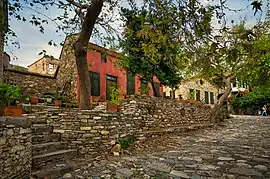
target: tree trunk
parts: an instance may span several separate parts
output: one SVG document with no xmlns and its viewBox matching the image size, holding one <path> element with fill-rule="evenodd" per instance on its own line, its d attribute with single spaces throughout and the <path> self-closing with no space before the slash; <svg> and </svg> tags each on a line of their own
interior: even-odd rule
<svg viewBox="0 0 270 179">
<path fill-rule="evenodd" d="M 79 79 L 80 99 L 79 104 L 80 109 L 89 109 L 90 105 L 89 106 L 90 101 L 91 89 L 91 83 L 88 71 L 87 57 L 87 53 L 89 41 L 92 34 L 93 29 L 97 19 L 102 9 L 103 5 L 103 0 L 93 0 L 91 5 L 87 8 L 87 12 L 82 23 L 82 29 L 79 35 L 78 39 L 74 45 L 75 52 L 75 56 L 77 68 Z"/>
<path fill-rule="evenodd" d="M 173 100 L 175 97 L 175 91 L 173 87 L 171 87 L 172 91 L 171 99 Z"/>
<path fill-rule="evenodd" d="M 152 81 L 151 84 L 153 91 L 155 97 L 159 97 L 158 94 L 158 93 L 155 87 L 154 81 Z"/>
<path fill-rule="evenodd" d="M 218 102 L 213 109 L 211 113 L 211 115 L 210 119 L 212 123 L 217 123 L 222 121 L 225 117 L 223 114 L 225 109 L 226 111 L 227 109 L 223 105 L 225 101 L 231 92 L 232 88 L 231 87 L 231 83 L 232 81 L 235 77 L 235 75 L 228 75 L 230 76 L 225 76 L 223 77 L 223 81 L 225 84 L 225 90 L 223 94 L 219 99 Z"/>
</svg>

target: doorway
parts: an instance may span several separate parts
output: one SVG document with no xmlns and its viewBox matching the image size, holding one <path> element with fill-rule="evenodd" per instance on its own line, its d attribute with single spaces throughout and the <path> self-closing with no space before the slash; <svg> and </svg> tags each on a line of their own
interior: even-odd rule
<svg viewBox="0 0 270 179">
<path fill-rule="evenodd" d="M 110 89 L 112 87 L 118 88 L 117 87 L 117 77 L 110 75 L 106 75 L 106 100 L 111 100 Z"/>
</svg>

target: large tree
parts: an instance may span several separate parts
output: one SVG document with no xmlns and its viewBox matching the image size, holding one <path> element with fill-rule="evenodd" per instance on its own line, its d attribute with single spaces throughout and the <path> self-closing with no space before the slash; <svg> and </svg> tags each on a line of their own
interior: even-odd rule
<svg viewBox="0 0 270 179">
<path fill-rule="evenodd" d="M 115 20 L 114 16 L 109 16 L 108 14 L 113 11 L 113 7 L 117 6 L 117 0 L 44 0 L 9 0 L 9 15 L 14 17 L 15 19 L 25 21 L 37 26 L 42 33 L 44 32 L 44 24 L 53 23 L 57 25 L 57 31 L 63 31 L 68 33 L 75 32 L 79 32 L 79 36 L 74 45 L 77 69 L 80 83 L 80 108 L 85 109 L 89 107 L 90 87 L 90 82 L 87 65 L 86 58 L 88 43 L 94 32 L 99 32 L 95 27 L 96 24 L 102 25 L 109 36 L 111 29 L 108 22 Z M 192 8 L 198 5 L 199 1 L 195 0 L 181 0 L 177 1 L 166 1 L 165 4 L 173 4 L 177 2 L 179 6 L 175 6 L 172 10 L 181 17 L 186 14 L 189 17 L 196 16 L 197 13 L 201 14 L 201 12 L 197 12 L 188 10 L 186 9 Z M 44 11 L 52 8 L 59 9 L 63 12 L 56 17 L 49 17 Z M 24 10 L 34 12 L 29 20 L 20 13 Z M 194 20 L 189 23 L 185 23 L 187 25 L 182 27 L 187 31 L 193 27 L 195 31 L 199 28 L 190 26 L 188 24 L 194 24 Z M 253 5 L 256 11 L 261 9 L 261 3 L 254 0 Z M 148 4 L 152 3 L 159 4 L 159 8 L 163 8 L 163 2 L 157 1 L 152 1 L 144 0 Z M 218 8 L 221 8 L 221 13 L 226 0 L 222 0 Z M 163 11 L 164 15 L 175 15 L 168 11 Z M 180 21 L 184 19 L 176 17 L 175 21 Z M 190 35 L 190 42 L 195 41 Z M 186 19 L 187 22 L 191 19 Z M 220 14 L 223 16 L 224 12 Z"/>
<path fill-rule="evenodd" d="M 213 13 L 213 7 L 204 7 L 198 2 L 187 2 L 183 0 L 177 2 L 169 0 L 162 2 L 155 0 L 147 0 L 147 7 L 138 8 L 135 4 L 131 4 L 132 9 L 121 9 L 125 24 L 125 30 L 123 35 L 123 39 L 120 43 L 123 53 L 120 62 L 129 72 L 141 75 L 149 81 L 152 82 L 154 76 L 158 77 L 158 78 L 163 85 L 169 86 L 173 89 L 177 86 L 182 78 L 180 74 L 183 64 L 185 61 L 183 50 L 187 48 L 191 48 L 202 41 L 207 35 L 211 33 L 211 20 Z"/>
<path fill-rule="evenodd" d="M 249 29 L 245 27 L 244 23 L 235 26 L 230 29 L 225 29 L 218 35 L 217 35 L 207 43 L 202 45 L 196 52 L 192 53 L 191 63 L 190 70 L 194 70 L 197 74 L 205 77 L 211 80 L 218 85 L 223 89 L 223 93 L 215 107 L 213 111 L 212 120 L 217 119 L 217 116 L 221 113 L 222 106 L 229 95 L 232 89 L 231 84 L 236 77 L 241 79 L 243 76 L 243 72 L 249 71 L 253 68 L 250 64 L 252 60 L 251 56 L 252 50 L 256 37 L 253 28 Z"/>
</svg>

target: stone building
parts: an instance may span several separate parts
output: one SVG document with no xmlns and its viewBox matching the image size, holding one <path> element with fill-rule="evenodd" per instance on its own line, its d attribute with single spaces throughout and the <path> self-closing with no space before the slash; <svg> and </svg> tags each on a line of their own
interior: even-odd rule
<svg viewBox="0 0 270 179">
<path fill-rule="evenodd" d="M 137 75 L 133 76 L 128 74 L 126 70 L 118 68 L 115 63 L 119 60 L 120 54 L 114 51 L 104 48 L 90 42 L 87 53 L 87 60 L 89 73 L 91 80 L 91 96 L 101 101 L 108 100 L 110 97 L 110 87 L 114 86 L 120 89 L 122 98 L 126 95 L 133 95 L 136 93 L 140 93 L 140 87 L 145 86 L 149 86 L 149 95 L 154 96 L 153 90 L 150 82 L 148 82 L 139 76 Z M 74 41 L 75 43 L 77 36 L 73 35 L 67 37 L 64 44 L 60 57 L 60 67 L 57 79 L 58 83 L 59 91 L 73 99 L 79 99 L 79 89 L 77 72 L 73 47 Z M 159 96 L 163 94 L 162 92 L 163 90 L 158 79 L 154 76 L 154 87 L 159 94 Z"/>
<path fill-rule="evenodd" d="M 179 88 L 174 91 L 174 95 L 172 89 L 168 87 L 164 87 L 164 96 L 167 97 L 171 97 L 173 94 L 174 98 L 175 98 L 187 100 L 188 99 L 193 99 L 195 100 L 204 102 L 205 104 L 209 104 L 213 105 L 213 104 L 217 103 L 219 91 L 219 88 L 215 85 L 204 79 L 188 79 L 190 80 L 185 80 L 180 83 L 178 87 Z"/>
<path fill-rule="evenodd" d="M 0 82 L 2 82 L 4 81 L 3 77 L 4 65 L 4 43 L 5 35 L 8 29 L 8 1 L 6 0 L 1 0 L 0 3 Z"/>
<path fill-rule="evenodd" d="M 59 60 L 54 58 L 55 57 L 51 56 L 45 55 L 45 56 L 36 61 L 30 65 L 28 67 L 28 71 L 30 72 L 42 74 L 47 75 L 51 75 L 55 74 L 56 71 L 59 64 Z"/>
</svg>

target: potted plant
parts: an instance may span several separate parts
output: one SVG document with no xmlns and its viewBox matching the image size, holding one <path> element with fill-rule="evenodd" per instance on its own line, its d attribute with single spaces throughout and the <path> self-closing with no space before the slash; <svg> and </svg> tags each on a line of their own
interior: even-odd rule
<svg viewBox="0 0 270 179">
<path fill-rule="evenodd" d="M 150 87 L 148 85 L 144 84 L 142 85 L 141 85 L 139 90 L 142 97 L 143 96 L 148 96 L 149 95 Z"/>
<path fill-rule="evenodd" d="M 120 102 L 120 90 L 114 87 L 110 87 L 110 99 L 107 104 L 107 110 L 113 112 L 119 112 L 120 110 L 119 104 Z"/>
<path fill-rule="evenodd" d="M 38 97 L 33 94 L 31 96 L 30 94 L 30 99 L 29 100 L 30 104 L 38 104 Z"/>
<path fill-rule="evenodd" d="M 0 86 L 0 109 L 1 107 L 0 115 L 11 116 L 21 116 L 22 114 L 22 108 L 19 106 L 17 106 L 17 100 L 19 100 L 20 99 L 22 95 L 20 89 L 17 87 L 12 85 L 4 84 L 6 83 L 1 83 Z"/>
<path fill-rule="evenodd" d="M 30 96 L 27 94 L 23 94 L 21 99 L 19 99 L 19 103 L 22 104 L 24 104 L 27 100 L 29 103 Z"/>
<path fill-rule="evenodd" d="M 78 108 L 78 104 L 77 101 L 73 101 L 72 104 L 72 108 Z"/>
</svg>

